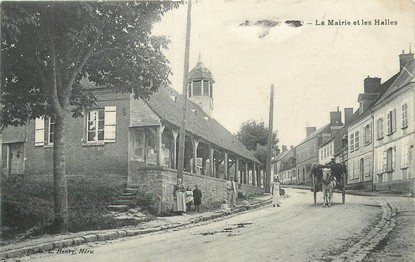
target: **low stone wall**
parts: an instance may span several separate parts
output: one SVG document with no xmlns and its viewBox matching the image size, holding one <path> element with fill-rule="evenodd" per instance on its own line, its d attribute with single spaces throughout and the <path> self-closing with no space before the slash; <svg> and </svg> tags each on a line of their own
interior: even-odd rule
<svg viewBox="0 0 415 262">
<path fill-rule="evenodd" d="M 408 193 L 415 194 L 415 179 L 409 179 L 407 180 L 403 180 L 390 182 L 384 183 L 378 183 L 374 184 L 375 190 L 383 191 L 387 191 L 404 193 Z"/>
<path fill-rule="evenodd" d="M 135 167 L 130 170 L 131 171 L 128 187 L 136 188 L 140 192 L 144 194 L 151 194 L 157 199 L 161 200 L 162 210 L 163 211 L 171 210 L 173 203 L 173 188 L 177 180 L 177 170 L 160 167 Z M 202 192 L 202 209 L 204 205 L 219 205 L 225 199 L 227 199 L 226 186 L 226 181 L 217 178 L 206 176 L 193 174 L 185 172 L 183 175 L 183 183 L 185 187 L 190 187 L 194 190 L 196 183 Z M 239 191 L 246 195 L 259 194 L 264 192 L 263 188 L 260 188 L 247 185 L 239 185 Z"/>
</svg>

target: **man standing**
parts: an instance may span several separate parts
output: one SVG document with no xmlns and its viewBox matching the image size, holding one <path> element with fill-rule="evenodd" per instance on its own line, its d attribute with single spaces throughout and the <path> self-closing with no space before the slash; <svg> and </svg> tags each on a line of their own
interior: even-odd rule
<svg viewBox="0 0 415 262">
<path fill-rule="evenodd" d="M 236 197 L 237 191 L 236 184 L 234 181 L 233 176 L 229 176 L 229 180 L 226 182 L 226 186 L 228 201 L 229 206 L 234 207 L 236 207 Z"/>
</svg>

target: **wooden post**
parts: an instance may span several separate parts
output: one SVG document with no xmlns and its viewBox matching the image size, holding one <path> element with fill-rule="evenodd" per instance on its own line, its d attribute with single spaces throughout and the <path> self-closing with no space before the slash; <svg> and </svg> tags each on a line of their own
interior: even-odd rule
<svg viewBox="0 0 415 262">
<path fill-rule="evenodd" d="M 255 162 L 253 162 L 252 177 L 252 186 L 256 186 L 256 174 L 257 176 L 256 171 L 256 167 Z"/>
<path fill-rule="evenodd" d="M 238 184 L 242 181 L 240 181 L 239 166 L 239 160 L 237 156 L 235 159 L 235 171 L 236 181 Z"/>
<path fill-rule="evenodd" d="M 164 127 L 161 123 L 160 125 L 157 129 L 157 166 L 162 166 L 162 147 L 162 136 L 165 126 Z"/>
<path fill-rule="evenodd" d="M 245 167 L 244 180 L 244 184 L 248 184 L 249 183 L 248 178 L 249 180 L 248 168 L 248 164 L 246 160 L 245 163 Z"/>
<path fill-rule="evenodd" d="M 271 176 L 271 168 L 272 152 L 273 132 L 273 104 L 274 90 L 274 86 L 272 83 L 271 87 L 270 100 L 269 122 L 269 126 L 268 127 L 269 131 L 268 142 L 267 163 L 267 170 L 265 184 L 265 192 L 270 192 Z"/>
<path fill-rule="evenodd" d="M 172 166 L 173 169 L 176 169 L 177 167 L 176 163 L 177 159 L 177 141 L 178 131 L 174 129 L 172 129 L 173 139 L 173 143 Z"/>
<path fill-rule="evenodd" d="M 228 154 L 226 151 L 224 154 L 224 176 L 225 180 L 228 180 L 229 179 L 228 170 Z"/>
<path fill-rule="evenodd" d="M 192 172 L 196 174 L 197 168 L 197 150 L 199 143 L 199 139 L 192 137 L 192 141 L 193 151 L 193 161 Z"/>
<path fill-rule="evenodd" d="M 188 82 L 189 60 L 190 39 L 191 19 L 191 0 L 188 0 L 187 19 L 186 33 L 185 50 L 184 60 L 183 83 L 183 87 L 182 94 L 183 98 L 182 113 L 182 120 L 180 129 L 179 140 L 179 153 L 178 170 L 177 177 L 182 179 L 183 175 L 184 161 L 185 139 L 186 118 L 187 104 L 187 92 Z"/>
<path fill-rule="evenodd" d="M 215 176 L 214 173 L 214 150 L 209 144 L 209 159 L 210 163 L 209 170 L 209 176 L 213 177 Z"/>
</svg>

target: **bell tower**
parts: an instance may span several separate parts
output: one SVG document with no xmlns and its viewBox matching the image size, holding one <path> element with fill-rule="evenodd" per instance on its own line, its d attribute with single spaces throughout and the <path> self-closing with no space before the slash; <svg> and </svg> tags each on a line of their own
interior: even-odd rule
<svg viewBox="0 0 415 262">
<path fill-rule="evenodd" d="M 213 76 L 209 69 L 205 68 L 202 62 L 199 55 L 198 61 L 196 65 L 189 73 L 188 78 L 189 82 L 188 91 L 187 97 L 193 102 L 199 105 L 202 109 L 208 116 L 212 116 L 213 106 L 213 85 L 214 81 Z"/>
</svg>

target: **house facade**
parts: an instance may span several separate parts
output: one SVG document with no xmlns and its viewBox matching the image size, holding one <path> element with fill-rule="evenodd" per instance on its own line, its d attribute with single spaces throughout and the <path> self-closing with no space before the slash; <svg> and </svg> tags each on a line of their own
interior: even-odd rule
<svg viewBox="0 0 415 262">
<path fill-rule="evenodd" d="M 298 183 L 305 183 L 311 186 L 311 179 L 310 172 L 313 166 L 319 164 L 320 158 L 319 148 L 333 138 L 339 131 L 342 128 L 343 124 L 341 120 L 341 113 L 339 110 L 330 112 L 330 122 L 316 131 L 315 127 L 306 127 L 307 138 L 295 147 L 296 151 L 296 171 L 298 179 Z"/>
<path fill-rule="evenodd" d="M 111 90 L 104 88 L 91 88 L 97 98 L 97 105 L 86 110 L 83 117 L 68 119 L 66 134 L 67 176 L 93 176 L 97 179 L 112 176 L 124 181 L 127 186 L 144 194 L 151 194 L 162 202 L 162 209 L 169 210 L 173 201 L 172 190 L 177 178 L 179 131 L 182 122 L 183 100 L 187 99 L 184 165 L 184 185 L 193 187 L 197 183 L 204 194 L 204 203 L 215 203 L 227 198 L 224 182 L 232 175 L 239 184 L 239 190 L 244 194 L 262 193 L 263 167 L 253 155 L 240 141 L 210 116 L 213 105 L 213 77 L 209 70 L 200 62 L 189 74 L 189 91 L 186 98 L 170 87 L 159 88 L 148 100 L 134 99 L 132 94 L 114 94 Z M 16 127 L 8 127 L 3 130 L 2 160 L 3 164 L 2 173 L 8 176 L 20 174 L 27 174 L 51 176 L 53 172 L 53 141 L 54 119 L 50 116 L 30 121 L 24 126 Z"/>
<path fill-rule="evenodd" d="M 274 176 L 278 176 L 281 184 L 297 184 L 298 180 L 296 169 L 295 149 L 292 145 L 289 150 L 286 146 L 283 146 L 283 148 L 282 153 L 278 156 L 277 157 L 275 163 L 276 168 L 274 171 Z"/>
<path fill-rule="evenodd" d="M 376 103 L 372 110 L 375 123 L 374 158 L 375 173 L 374 180 L 374 185 L 377 190 L 383 190 L 407 192 L 414 192 L 414 181 L 415 167 L 414 163 L 415 129 L 415 64 L 413 52 L 408 54 L 404 54 L 400 55 L 401 69 L 397 78 L 388 89 Z"/>
</svg>

